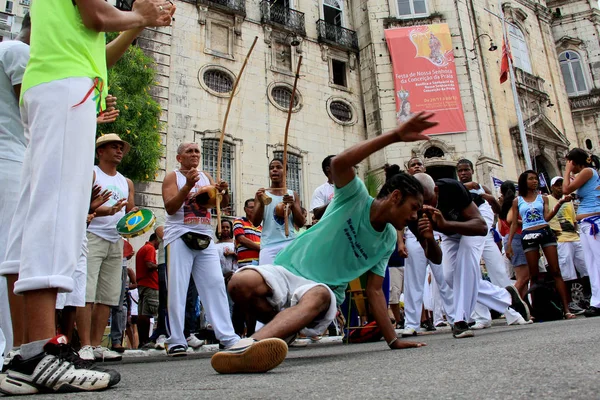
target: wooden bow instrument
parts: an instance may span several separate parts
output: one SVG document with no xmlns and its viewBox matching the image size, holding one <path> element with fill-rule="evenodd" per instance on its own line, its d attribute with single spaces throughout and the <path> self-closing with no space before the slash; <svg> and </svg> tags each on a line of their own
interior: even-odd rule
<svg viewBox="0 0 600 400">
<path fill-rule="evenodd" d="M 289 129 L 291 118 L 292 111 L 294 107 L 294 103 L 297 85 L 299 77 L 300 69 L 303 57 L 299 56 L 294 82 L 291 95 L 286 124 L 285 129 L 283 151 L 283 187 L 284 195 L 287 194 L 287 150 Z M 284 221 L 285 233 L 286 237 L 289 237 L 289 220 L 290 204 L 285 203 L 284 208 Z"/>
<path fill-rule="evenodd" d="M 222 126 L 218 149 L 217 162 L 217 167 L 215 180 L 217 185 L 221 182 L 221 168 L 223 148 L 225 133 L 229 114 L 232 102 L 243 73 L 248 62 L 250 56 L 258 40 L 258 36 L 256 36 L 248 52 L 238 75 L 234 83 L 228 102 L 225 115 Z M 219 235 L 221 231 L 221 204 L 223 192 L 219 191 L 216 201 L 217 219 L 217 231 Z"/>
</svg>

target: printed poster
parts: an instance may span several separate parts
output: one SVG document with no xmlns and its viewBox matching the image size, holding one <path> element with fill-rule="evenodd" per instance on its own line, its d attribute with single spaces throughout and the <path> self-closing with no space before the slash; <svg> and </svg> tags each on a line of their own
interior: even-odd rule
<svg viewBox="0 0 600 400">
<path fill-rule="evenodd" d="M 427 134 L 446 134 L 466 131 L 466 127 L 454 59 L 452 43 L 448 24 L 433 24 L 435 25 L 415 26 L 389 29 L 385 30 L 385 36 L 392 61 L 396 98 L 396 117 L 399 124 L 405 121 L 420 111 L 434 112 L 439 125 L 427 131 Z"/>
</svg>

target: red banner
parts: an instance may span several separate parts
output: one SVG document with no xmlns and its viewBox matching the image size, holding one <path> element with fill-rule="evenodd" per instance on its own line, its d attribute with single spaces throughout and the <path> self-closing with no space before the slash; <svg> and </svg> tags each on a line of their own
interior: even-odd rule
<svg viewBox="0 0 600 400">
<path fill-rule="evenodd" d="M 450 32 L 447 24 L 436 24 L 431 25 L 389 29 L 385 30 L 385 36 L 391 56 L 393 68 L 396 97 L 397 120 L 400 124 L 416 113 L 423 111 L 434 112 L 439 125 L 427 131 L 427 134 L 446 134 L 466 131 L 466 127 L 454 60 L 453 50 Z"/>
</svg>

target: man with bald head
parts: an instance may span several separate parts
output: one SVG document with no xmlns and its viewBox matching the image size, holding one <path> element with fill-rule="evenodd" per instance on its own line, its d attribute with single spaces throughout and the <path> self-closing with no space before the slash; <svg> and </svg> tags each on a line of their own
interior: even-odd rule
<svg viewBox="0 0 600 400">
<path fill-rule="evenodd" d="M 188 344 L 184 335 L 184 315 L 186 298 L 191 274 L 194 280 L 202 303 L 222 348 L 237 355 L 237 360 L 245 365 L 247 372 L 264 372 L 278 365 L 284 358 L 275 359 L 269 354 L 282 352 L 282 345 L 287 354 L 287 347 L 284 341 L 276 339 L 267 339 L 260 341 L 249 339 L 241 340 L 234 330 L 230 316 L 228 298 L 217 249 L 213 242 L 210 207 L 215 204 L 208 202 L 216 194 L 210 190 L 215 189 L 223 194 L 221 208 L 227 207 L 229 203 L 228 185 L 224 180 L 215 185 L 213 178 L 206 172 L 198 170 L 201 154 L 198 145 L 194 143 L 183 143 L 178 148 L 177 160 L 180 164 L 179 168 L 167 174 L 163 182 L 162 191 L 166 214 L 163 239 L 166 253 L 167 270 L 169 330 L 170 335 L 166 342 L 167 354 L 171 356 L 186 356 Z"/>
<path fill-rule="evenodd" d="M 479 262 L 482 254 L 487 226 L 472 198 L 465 186 L 456 180 L 443 178 L 435 182 L 432 192 L 432 178 L 424 174 L 416 174 L 415 178 L 424 186 L 424 204 L 423 211 L 429 218 L 435 231 L 442 233 L 442 262 L 446 283 L 453 289 L 454 307 L 454 319 L 453 334 L 455 338 L 474 337 L 473 332 L 468 325 L 477 302 L 506 315 L 508 324 L 525 324 L 529 318 L 529 311 L 513 285 L 502 288 L 482 279 Z"/>
<path fill-rule="evenodd" d="M 423 303 L 424 284 L 427 272 L 427 265 L 431 265 L 431 270 L 438 285 L 444 309 L 449 323 L 453 323 L 454 309 L 452 291 L 445 280 L 442 265 L 442 252 L 435 238 L 428 241 L 419 234 L 419 224 L 431 223 L 427 215 L 422 214 L 418 222 L 414 220 L 408 224 L 408 228 L 405 232 L 405 243 L 407 254 L 407 258 L 405 263 L 404 280 L 405 289 L 404 294 L 405 326 L 401 333 L 402 337 L 415 336 L 420 329 L 421 314 Z M 424 204 L 432 205 L 435 194 L 435 184 L 432 178 L 424 173 L 416 173 L 415 171 L 424 170 L 422 162 L 419 158 L 415 157 L 408 162 L 408 172 L 421 182 L 424 192 Z"/>
</svg>

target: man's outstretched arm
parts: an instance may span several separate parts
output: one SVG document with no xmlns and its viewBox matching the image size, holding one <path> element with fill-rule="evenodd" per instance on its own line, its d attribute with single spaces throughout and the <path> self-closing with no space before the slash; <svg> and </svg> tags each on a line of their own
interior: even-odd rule
<svg viewBox="0 0 600 400">
<path fill-rule="evenodd" d="M 409 142 L 430 139 L 421 133 L 439 124 L 430 120 L 435 114 L 429 113 L 421 112 L 395 129 L 391 131 L 376 137 L 357 144 L 344 151 L 332 159 L 331 164 L 332 178 L 334 183 L 337 188 L 341 188 L 345 186 L 354 179 L 355 175 L 354 166 L 358 164 L 372 154 L 386 147 L 391 144 L 399 142 Z"/>
</svg>

